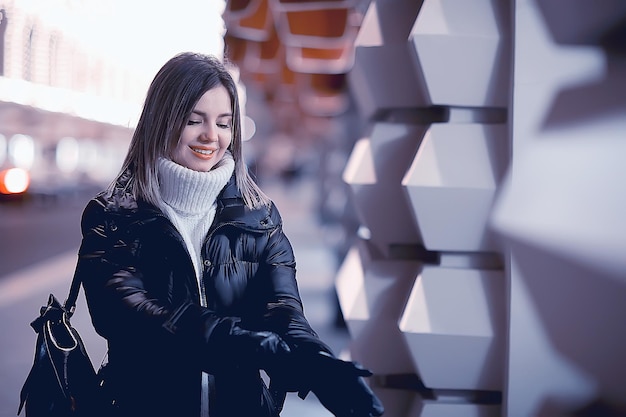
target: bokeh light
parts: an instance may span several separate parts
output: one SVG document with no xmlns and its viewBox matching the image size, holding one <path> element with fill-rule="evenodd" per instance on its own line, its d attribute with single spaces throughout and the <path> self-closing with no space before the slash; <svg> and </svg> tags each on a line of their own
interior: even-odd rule
<svg viewBox="0 0 626 417">
<path fill-rule="evenodd" d="M 33 164 L 35 156 L 35 145 L 33 139 L 29 136 L 21 134 L 15 134 L 10 140 L 8 146 L 8 152 L 10 160 L 16 167 L 25 169 L 27 170 L 31 168 Z"/>
</svg>

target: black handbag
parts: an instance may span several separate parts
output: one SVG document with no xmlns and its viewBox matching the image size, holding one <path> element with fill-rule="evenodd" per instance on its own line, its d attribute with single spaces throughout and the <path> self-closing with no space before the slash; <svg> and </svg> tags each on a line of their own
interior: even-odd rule
<svg viewBox="0 0 626 417">
<path fill-rule="evenodd" d="M 26 417 L 92 417 L 98 415 L 103 410 L 99 387 L 99 378 L 93 366 L 79 333 L 69 322 L 74 310 L 80 287 L 80 282 L 75 273 L 66 303 L 61 305 L 54 295 L 50 293 L 47 305 L 41 307 L 40 315 L 30 325 L 37 334 L 34 362 L 21 391 L 18 416 L 24 408 Z"/>
</svg>

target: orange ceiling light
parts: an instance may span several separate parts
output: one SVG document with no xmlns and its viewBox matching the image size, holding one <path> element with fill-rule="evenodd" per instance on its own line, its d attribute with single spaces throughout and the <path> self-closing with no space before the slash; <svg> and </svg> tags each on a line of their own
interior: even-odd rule
<svg viewBox="0 0 626 417">
<path fill-rule="evenodd" d="M 358 26 L 353 23 L 357 20 L 354 11 L 347 8 L 329 8 L 315 10 L 276 12 L 276 25 L 280 38 L 286 45 L 317 48 L 335 48 L 340 47 L 348 41 L 353 42 L 358 32 Z"/>
<path fill-rule="evenodd" d="M 350 103 L 349 97 L 346 91 L 346 81 L 345 74 L 305 74 L 298 76 L 299 92 L 298 99 L 300 105 L 304 112 L 310 115 L 322 117 L 332 117 L 340 115 L 344 113 L 349 109 Z"/>
<path fill-rule="evenodd" d="M 346 86 L 346 74 L 310 74 L 310 84 L 312 88 L 316 90 L 321 92 L 323 91 L 329 93 L 334 94 L 338 92 L 344 91 Z"/>
<path fill-rule="evenodd" d="M 269 5 L 269 0 L 250 0 L 246 2 L 242 0 L 238 0 L 231 5 L 232 0 L 228 2 L 223 17 L 227 27 L 235 35 L 245 39 L 257 41 L 266 41 L 270 36 L 270 31 L 274 24 L 273 17 Z"/>
<path fill-rule="evenodd" d="M 286 48 L 286 57 L 287 65 L 295 71 L 309 73 L 334 74 L 340 74 L 348 72 L 354 64 L 354 49 L 350 43 L 346 43 L 343 47 L 331 48 L 318 48 L 290 46 Z"/>
<path fill-rule="evenodd" d="M 250 49 L 244 60 L 243 65 L 247 72 L 252 72 L 270 74 L 278 74 L 280 70 L 283 61 L 281 49 L 274 50 L 274 49 L 262 43 L 256 43 L 252 42 L 250 45 Z"/>
<path fill-rule="evenodd" d="M 287 65 L 283 65 L 281 72 L 281 80 L 283 84 L 294 85 L 295 85 L 295 75 L 294 71 L 290 69 Z"/>
<path fill-rule="evenodd" d="M 286 13 L 289 32 L 293 35 L 300 36 L 304 36 L 330 38 L 341 38 L 345 33 L 348 15 L 348 10 L 344 8 L 340 9 L 330 9 L 303 11 L 294 11 Z"/>
<path fill-rule="evenodd" d="M 304 59 L 332 60 L 338 60 L 342 58 L 345 52 L 345 48 L 315 48 L 303 47 L 301 49 L 301 54 Z"/>
<path fill-rule="evenodd" d="M 341 114 L 347 110 L 350 104 L 345 75 L 354 65 L 354 44 L 359 28 L 357 4 L 362 0 L 230 0 L 224 14 L 227 31 L 225 41 L 228 57 L 240 67 L 242 78 L 263 92 L 268 103 L 275 105 L 287 104 L 291 112 L 297 109 L 303 113 L 312 116 L 330 117 Z"/>
<path fill-rule="evenodd" d="M 224 37 L 225 49 L 225 54 L 229 60 L 239 65 L 242 64 L 246 55 L 248 41 L 244 39 L 231 35 L 227 33 Z"/>
<path fill-rule="evenodd" d="M 270 36 L 267 41 L 260 42 L 260 56 L 261 60 L 265 61 L 269 61 L 271 60 L 275 61 L 279 59 L 279 53 L 282 46 L 275 29 L 273 27 L 270 31 Z"/>
<path fill-rule="evenodd" d="M 229 0 L 226 4 L 225 12 L 232 15 L 236 15 L 238 13 L 245 13 L 247 8 L 249 7 L 253 0 Z"/>
</svg>

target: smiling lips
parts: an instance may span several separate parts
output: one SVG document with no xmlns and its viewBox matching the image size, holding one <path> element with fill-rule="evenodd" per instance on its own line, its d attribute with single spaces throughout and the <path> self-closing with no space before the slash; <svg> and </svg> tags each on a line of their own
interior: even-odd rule
<svg viewBox="0 0 626 417">
<path fill-rule="evenodd" d="M 213 149 L 197 147 L 190 147 L 192 146 L 188 147 L 199 157 L 205 159 L 209 159 L 213 156 L 216 151 L 217 153 L 217 149 Z"/>
</svg>

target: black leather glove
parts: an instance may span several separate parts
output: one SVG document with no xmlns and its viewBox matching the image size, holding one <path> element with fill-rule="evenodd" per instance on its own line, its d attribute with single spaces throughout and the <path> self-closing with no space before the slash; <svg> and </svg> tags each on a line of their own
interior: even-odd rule
<svg viewBox="0 0 626 417">
<path fill-rule="evenodd" d="M 311 362 L 309 368 L 312 378 L 310 388 L 323 406 L 337 417 L 378 417 L 384 413 L 384 408 L 381 402 L 366 383 L 364 378 L 373 375 L 370 371 L 353 362 L 344 361 L 333 357 L 321 351 Z"/>
<path fill-rule="evenodd" d="M 235 359 L 237 363 L 243 364 L 247 366 L 265 370 L 269 373 L 274 369 L 284 366 L 283 364 L 289 360 L 290 348 L 282 339 L 278 334 L 268 331 L 250 331 L 234 325 L 230 332 L 232 344 L 232 349 L 231 354 L 236 355 Z"/>
</svg>

